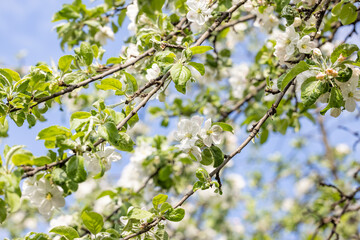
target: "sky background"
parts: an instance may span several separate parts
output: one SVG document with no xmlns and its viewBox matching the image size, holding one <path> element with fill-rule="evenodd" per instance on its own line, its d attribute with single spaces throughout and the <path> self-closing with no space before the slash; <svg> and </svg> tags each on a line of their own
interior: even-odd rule
<svg viewBox="0 0 360 240">
<path fill-rule="evenodd" d="M 0 0 L 0 67 L 16 67 L 20 65 L 16 55 L 22 52 L 27 54 L 22 63 L 27 66 L 34 65 L 39 61 L 50 63 L 52 58 L 57 64 L 58 58 L 65 54 L 60 47 L 60 42 L 57 38 L 57 34 L 53 29 L 56 24 L 51 22 L 52 15 L 61 8 L 62 3 L 70 3 L 73 1 L 45 0 Z M 40 130 L 51 125 L 60 125 L 69 126 L 69 113 L 65 111 L 60 113 L 58 105 L 44 115 L 49 120 L 43 123 L 39 122 L 32 129 L 28 129 L 27 122 L 20 129 L 10 120 L 9 138 L 0 140 L 0 152 L 1 154 L 5 143 L 11 146 L 16 145 L 24 145 L 36 155 L 44 154 L 46 151 L 42 141 L 35 141 L 35 137 Z M 318 130 L 307 120 L 302 121 L 303 127 L 300 133 L 295 133 L 290 129 L 285 137 L 278 134 L 271 134 L 272 139 L 270 143 L 265 144 L 258 154 L 262 153 L 267 156 L 279 151 L 286 155 L 292 151 L 290 141 L 301 134 L 306 135 Z M 330 141 L 333 145 L 344 142 L 351 145 L 356 139 L 348 133 L 338 128 L 340 122 L 336 119 L 331 118 L 327 115 L 326 124 L 329 133 Z M 110 56 L 117 56 L 120 52 L 122 46 L 123 40 L 128 34 L 121 30 L 116 35 L 116 42 L 108 41 L 108 45 L 104 47 L 107 51 L 104 60 Z M 240 163 L 240 159 L 254 152 L 246 148 L 241 156 L 234 157 L 236 171 L 246 176 L 246 169 L 256 169 L 256 165 Z M 355 131 L 359 129 L 358 125 L 351 114 L 343 113 L 340 120 L 347 123 L 349 127 Z M 159 121 L 155 121 L 151 130 L 152 133 L 159 132 L 165 134 L 171 130 L 160 127 Z M 307 151 L 312 152 L 322 152 L 323 148 L 320 144 L 316 143 L 309 147 Z M 239 141 L 245 140 L 246 136 L 243 131 L 239 136 Z M 117 168 L 121 168 L 127 160 L 125 159 Z M 235 54 L 234 59 L 240 59 L 240 54 Z M 0 230 L 0 239 L 4 237 Z M 146 115 L 141 114 L 140 119 Z M 245 49 L 239 49 L 240 52 Z"/>
</svg>

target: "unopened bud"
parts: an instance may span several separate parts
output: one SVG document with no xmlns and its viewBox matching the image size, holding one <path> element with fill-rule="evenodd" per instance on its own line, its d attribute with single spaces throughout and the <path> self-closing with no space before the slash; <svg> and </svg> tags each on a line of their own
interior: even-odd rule
<svg viewBox="0 0 360 240">
<path fill-rule="evenodd" d="M 345 57 L 344 57 L 341 53 L 337 60 L 340 64 L 342 62 L 347 58 Z"/>
<path fill-rule="evenodd" d="M 326 76 L 326 74 L 321 72 L 316 75 L 316 79 L 321 80 L 323 80 Z"/>
<path fill-rule="evenodd" d="M 296 27 L 300 26 L 302 23 L 302 22 L 301 18 L 297 17 L 294 18 L 293 26 Z"/>
<path fill-rule="evenodd" d="M 318 57 L 322 56 L 322 53 L 320 49 L 318 48 L 314 48 L 313 50 L 313 54 Z"/>
<path fill-rule="evenodd" d="M 329 69 L 326 69 L 325 73 L 330 76 L 335 77 L 339 76 L 338 75 L 338 72 L 332 68 L 327 68 Z"/>
</svg>

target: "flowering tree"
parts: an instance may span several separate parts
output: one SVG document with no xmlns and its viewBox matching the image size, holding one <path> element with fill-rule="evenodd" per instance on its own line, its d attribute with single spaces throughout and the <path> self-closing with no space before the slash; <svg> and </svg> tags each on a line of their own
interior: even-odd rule
<svg viewBox="0 0 360 240">
<path fill-rule="evenodd" d="M 44 120 L 48 110 L 59 105 L 73 111 L 68 126 L 48 126 L 36 135 L 48 150 L 46 156 L 36 156 L 23 145 L 5 146 L 0 162 L 0 221 L 11 236 L 23 239 L 259 239 L 359 239 L 359 162 L 350 157 L 347 145 L 330 146 L 323 118 L 342 117 L 343 112 L 357 112 L 356 103 L 359 99 L 360 55 L 358 45 L 350 43 L 360 20 L 358 1 L 352 0 L 231 0 L 133 0 L 107 0 L 90 9 L 80 0 L 75 0 L 54 14 L 53 22 L 62 22 L 55 27 L 63 48 L 73 49 L 73 54 L 62 56 L 53 67 L 40 62 L 24 75 L 10 69 L 0 69 L 0 136 L 6 138 L 10 121 L 31 127 Z M 300 159 L 272 155 L 269 160 L 255 153 L 248 157 L 251 161 L 248 166 L 263 164 L 260 170 L 249 168 L 247 180 L 230 170 L 234 160 L 241 161 L 242 150 L 252 141 L 257 149 L 279 133 L 284 135 L 288 131 L 301 132 L 303 119 L 308 119 L 320 127 L 325 153 L 304 154 Z M 116 42 L 116 32 L 126 26 L 131 35 L 121 49 L 121 55 L 103 59 L 108 38 Z M 149 115 L 159 119 L 168 136 L 146 134 Z M 31 222 L 40 215 L 51 224 L 43 233 L 31 230 Z M 129 163 L 112 177 L 107 172 L 120 160 L 126 162 Z M 306 153 L 304 138 L 298 138 L 292 147 Z M 235 52 L 240 48 L 249 50 L 236 61 Z M 240 192 L 247 182 L 251 183 L 247 194 Z M 241 126 L 245 126 L 248 136 L 240 135 Z M 343 129 L 356 136 L 360 135 L 343 125 Z M 309 138 L 312 144 L 316 141 L 311 134 Z M 242 218 L 233 217 L 241 212 Z M 237 134 L 241 143 L 237 146 Z"/>
</svg>

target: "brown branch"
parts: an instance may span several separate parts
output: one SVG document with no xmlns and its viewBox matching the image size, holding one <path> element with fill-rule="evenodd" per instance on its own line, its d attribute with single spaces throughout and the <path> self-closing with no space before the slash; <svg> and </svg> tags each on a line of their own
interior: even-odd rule
<svg viewBox="0 0 360 240">
<path fill-rule="evenodd" d="M 252 14 L 251 14 L 244 16 L 239 18 L 239 19 L 229 22 L 225 24 L 224 24 L 216 29 L 217 32 L 220 32 L 227 28 L 232 27 L 240 23 L 245 22 L 249 20 L 255 19 L 256 17 L 256 15 Z"/>
</svg>

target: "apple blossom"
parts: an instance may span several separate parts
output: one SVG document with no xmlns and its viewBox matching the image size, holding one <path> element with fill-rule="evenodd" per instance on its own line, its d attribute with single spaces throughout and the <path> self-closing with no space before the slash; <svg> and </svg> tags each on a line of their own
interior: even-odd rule
<svg viewBox="0 0 360 240">
<path fill-rule="evenodd" d="M 187 19 L 192 22 L 195 22 L 200 25 L 204 25 L 205 23 L 209 18 L 211 13 L 211 9 L 209 9 L 207 0 L 188 0 L 186 3 L 190 10 L 189 11 L 187 14 Z"/>
</svg>

